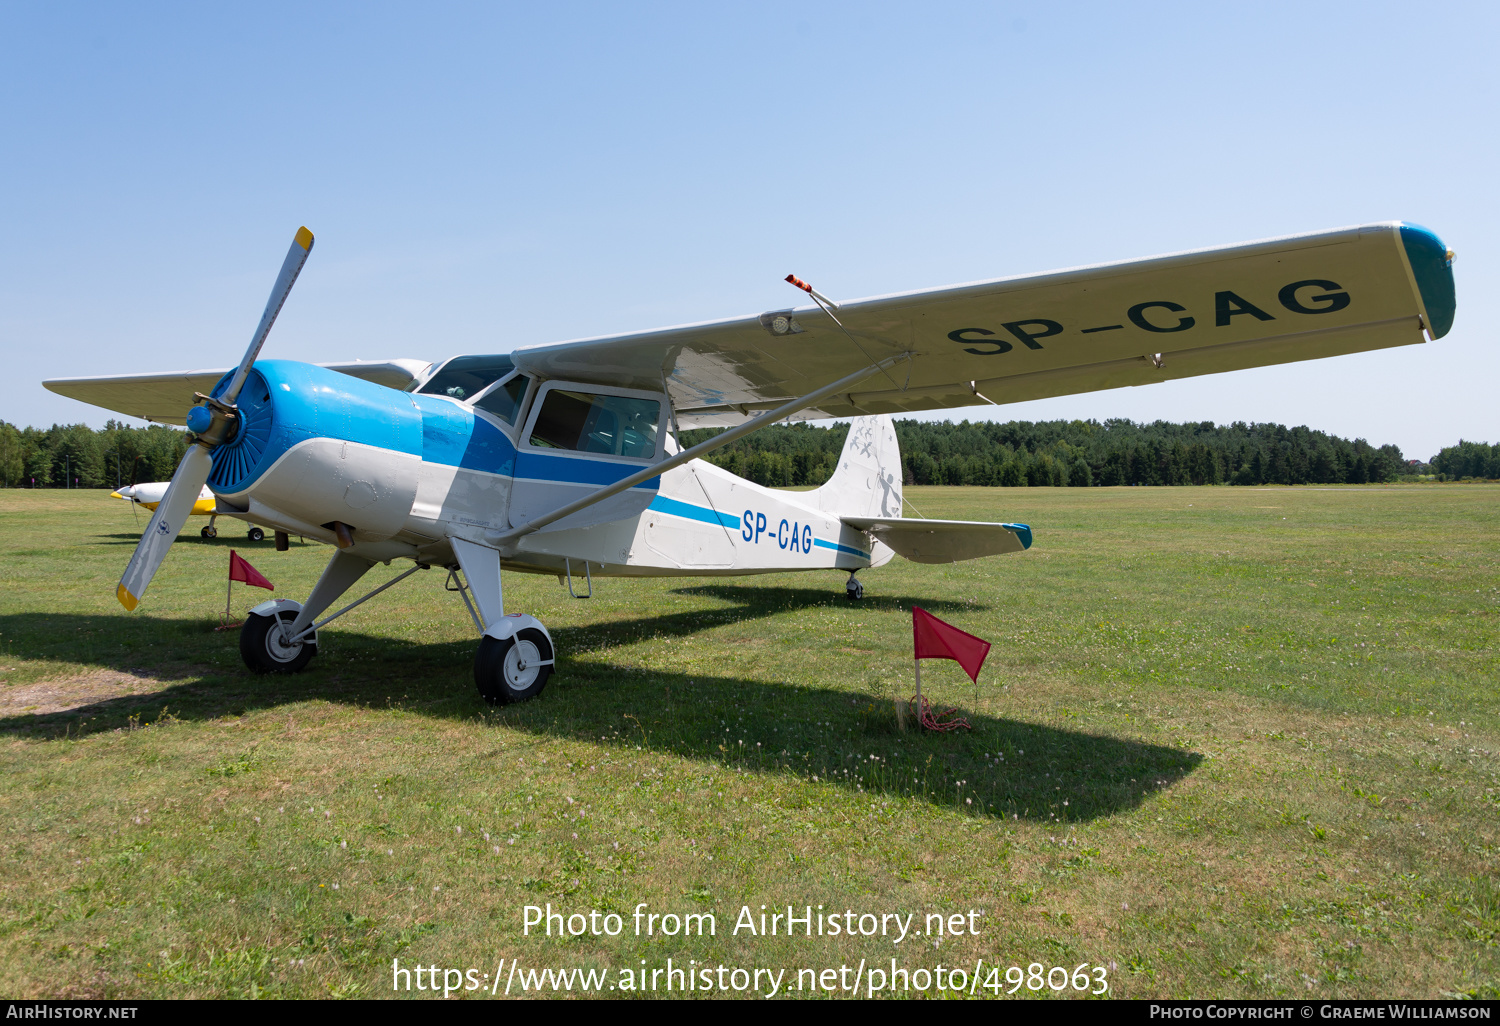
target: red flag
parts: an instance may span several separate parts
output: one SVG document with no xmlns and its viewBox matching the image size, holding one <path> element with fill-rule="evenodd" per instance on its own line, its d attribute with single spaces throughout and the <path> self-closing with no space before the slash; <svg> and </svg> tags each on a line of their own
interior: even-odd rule
<svg viewBox="0 0 1500 1026">
<path fill-rule="evenodd" d="M 931 615 L 919 607 L 912 608 L 915 660 L 927 658 L 950 659 L 956 661 L 977 685 L 977 676 L 991 647 L 991 643 L 960 630 Z"/>
<path fill-rule="evenodd" d="M 229 580 L 242 582 L 249 585 L 274 591 L 274 585 L 245 560 L 237 555 L 236 551 L 230 550 L 230 561 Z"/>
</svg>

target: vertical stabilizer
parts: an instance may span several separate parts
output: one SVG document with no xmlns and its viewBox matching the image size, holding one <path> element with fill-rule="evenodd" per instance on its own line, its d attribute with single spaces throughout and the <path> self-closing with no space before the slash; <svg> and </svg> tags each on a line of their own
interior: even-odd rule
<svg viewBox="0 0 1500 1026">
<path fill-rule="evenodd" d="M 806 494 L 805 501 L 829 514 L 842 517 L 902 517 L 902 467 L 898 441 L 890 414 L 853 418 L 837 468 L 826 484 Z"/>
</svg>

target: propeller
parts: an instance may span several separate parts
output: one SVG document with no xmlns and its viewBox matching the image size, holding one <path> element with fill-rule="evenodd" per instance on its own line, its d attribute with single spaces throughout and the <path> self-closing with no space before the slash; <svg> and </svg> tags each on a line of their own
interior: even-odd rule
<svg viewBox="0 0 1500 1026">
<path fill-rule="evenodd" d="M 195 436 L 147 526 L 117 587 L 116 597 L 127 610 L 134 610 L 196 503 L 212 469 L 211 450 L 233 438 L 238 419 L 235 402 L 275 320 L 280 311 L 313 246 L 314 236 L 305 226 L 298 230 L 280 271 L 255 334 L 227 387 L 217 396 L 196 395 L 202 402 L 187 412 L 186 424 Z"/>
</svg>

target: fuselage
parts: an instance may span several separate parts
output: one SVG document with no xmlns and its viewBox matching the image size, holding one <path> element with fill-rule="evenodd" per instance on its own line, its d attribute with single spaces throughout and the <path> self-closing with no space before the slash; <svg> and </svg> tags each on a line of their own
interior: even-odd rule
<svg viewBox="0 0 1500 1026">
<path fill-rule="evenodd" d="M 132 501 L 146 508 L 154 511 L 164 496 L 171 482 L 151 482 L 125 486 L 111 493 L 111 497 Z M 204 486 L 191 511 L 191 515 L 213 515 L 217 504 L 217 498 L 208 487 Z"/>
<path fill-rule="evenodd" d="M 500 533 L 648 466 L 676 449 L 665 412 L 650 413 L 650 394 L 557 382 L 524 381 L 512 374 L 464 396 L 398 391 L 302 362 L 259 361 L 239 398 L 240 423 L 235 438 L 215 450 L 209 484 L 221 514 L 336 544 L 342 523 L 356 553 L 372 559 L 411 558 L 444 566 L 454 562 L 450 538 L 489 544 Z M 764 488 L 698 459 L 521 538 L 503 558 L 507 569 L 544 573 L 604 576 L 723 575 L 829 568 L 853 570 L 885 562 L 891 552 L 843 523 L 821 492 L 788 492 Z M 580 414 L 579 448 L 566 448 L 574 436 L 553 422 L 591 396 L 610 417 Z M 508 381 L 517 398 L 488 404 L 498 416 L 472 400 L 495 392 Z M 631 430 L 623 417 L 632 411 L 649 411 Z M 899 515 L 899 493 L 888 515 Z"/>
</svg>

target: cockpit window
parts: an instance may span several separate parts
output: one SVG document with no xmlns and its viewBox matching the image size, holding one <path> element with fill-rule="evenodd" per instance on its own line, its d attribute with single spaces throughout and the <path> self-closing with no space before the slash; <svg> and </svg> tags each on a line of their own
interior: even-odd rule
<svg viewBox="0 0 1500 1026">
<path fill-rule="evenodd" d="M 488 355 L 484 356 L 464 356 L 452 358 L 441 367 L 434 376 L 418 389 L 419 393 L 447 396 L 462 401 L 471 398 L 495 381 L 512 371 L 515 367 L 508 355 Z"/>
<path fill-rule="evenodd" d="M 525 395 L 529 380 L 528 376 L 518 374 L 495 388 L 475 402 L 475 406 L 499 418 L 507 424 L 513 424 L 516 412 Z"/>
<path fill-rule="evenodd" d="M 655 454 L 661 405 L 655 400 L 578 392 L 558 388 L 547 393 L 532 430 L 530 444 L 534 446 L 639 458 L 652 458 Z"/>
</svg>

